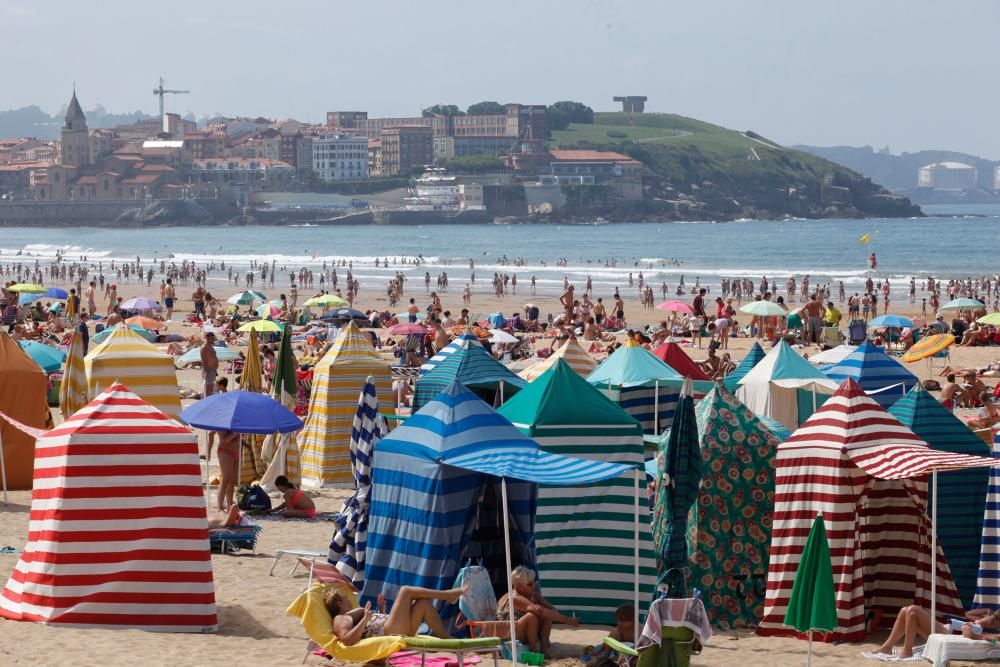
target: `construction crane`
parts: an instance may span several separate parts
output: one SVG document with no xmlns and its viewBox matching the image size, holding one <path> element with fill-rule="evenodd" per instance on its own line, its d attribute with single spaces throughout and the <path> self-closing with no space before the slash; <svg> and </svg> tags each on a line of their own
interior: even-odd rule
<svg viewBox="0 0 1000 667">
<path fill-rule="evenodd" d="M 172 90 L 164 88 L 164 79 L 160 76 L 158 88 L 154 89 L 153 94 L 159 96 L 159 114 L 161 121 L 161 130 L 164 134 L 169 133 L 169 127 L 164 106 L 164 96 L 167 94 L 190 94 L 189 90 Z"/>
</svg>

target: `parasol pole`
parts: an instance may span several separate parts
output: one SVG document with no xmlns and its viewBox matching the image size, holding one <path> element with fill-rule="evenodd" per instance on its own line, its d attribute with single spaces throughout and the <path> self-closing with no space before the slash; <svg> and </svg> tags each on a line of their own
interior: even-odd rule
<svg viewBox="0 0 1000 667">
<path fill-rule="evenodd" d="M 937 514 L 936 509 L 938 498 L 938 491 L 937 487 L 938 475 L 938 471 L 936 467 L 932 469 L 932 478 L 931 533 L 931 614 L 930 633 L 933 634 L 937 631 L 936 612 L 936 593 L 937 553 L 936 555 L 937 543 L 936 533 L 937 529 Z"/>
<path fill-rule="evenodd" d="M 811 628 L 808 632 L 808 639 L 807 662 L 807 667 L 811 667 L 812 649 L 813 634 L 813 630 Z"/>
<path fill-rule="evenodd" d="M 504 523 L 504 538 L 507 577 L 508 585 L 508 609 L 511 653 L 513 665 L 517 666 L 517 645 L 515 621 L 515 612 L 513 598 L 514 591 L 512 577 L 512 566 L 508 501 L 506 478 L 502 477 L 501 482 L 503 519 Z"/>
<path fill-rule="evenodd" d="M 654 435 L 660 436 L 659 421 L 659 380 L 657 379 L 654 385 Z"/>
<path fill-rule="evenodd" d="M 3 500 L 5 507 L 8 503 L 8 494 L 6 473 L 5 464 L 3 445 L 2 433 L 0 433 L 0 478 L 2 478 L 3 496 Z"/>
<path fill-rule="evenodd" d="M 639 607 L 640 585 L 640 548 L 639 544 L 640 532 L 640 476 L 644 474 L 643 470 L 636 468 L 634 472 L 634 586 L 633 595 L 634 593 L 634 627 L 635 635 L 633 639 L 635 647 L 638 645 L 639 635 Z"/>
</svg>

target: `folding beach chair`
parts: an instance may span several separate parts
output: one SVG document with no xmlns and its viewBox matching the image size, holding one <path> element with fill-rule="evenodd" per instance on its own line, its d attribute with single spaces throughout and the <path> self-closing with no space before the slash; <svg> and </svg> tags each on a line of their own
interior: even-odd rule
<svg viewBox="0 0 1000 667">
<path fill-rule="evenodd" d="M 851 321 L 848 327 L 848 342 L 852 345 L 859 345 L 867 339 L 867 323 L 862 319 L 856 319 Z"/>
<path fill-rule="evenodd" d="M 838 326 L 833 326 L 831 327 L 824 327 L 821 332 L 820 345 L 825 349 L 836 347 L 842 343 L 843 337 Z"/>
</svg>

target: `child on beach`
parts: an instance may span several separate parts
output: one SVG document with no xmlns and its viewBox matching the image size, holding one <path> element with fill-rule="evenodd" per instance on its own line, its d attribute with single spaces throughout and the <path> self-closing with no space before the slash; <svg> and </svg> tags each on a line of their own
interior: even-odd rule
<svg viewBox="0 0 1000 667">
<path fill-rule="evenodd" d="M 626 603 L 619 606 L 615 611 L 616 624 L 607 637 L 633 647 L 635 640 L 635 609 L 634 605 Z M 602 644 L 593 650 L 584 652 L 584 661 L 588 667 L 595 667 L 599 664 L 604 664 L 605 659 L 614 657 L 615 651 L 608 644 Z"/>
</svg>

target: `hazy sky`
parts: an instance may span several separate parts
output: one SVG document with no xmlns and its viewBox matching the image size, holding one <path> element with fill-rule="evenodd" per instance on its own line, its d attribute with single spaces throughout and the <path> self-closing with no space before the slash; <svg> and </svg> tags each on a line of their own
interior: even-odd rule
<svg viewBox="0 0 1000 667">
<path fill-rule="evenodd" d="M 890 146 L 893 152 L 945 147 L 1000 159 L 996 40 L 1000 29 L 1000 1 L 926 0 L 688 0 L 510 0 L 348 1 L 170 0 L 165 2 L 110 0 L 0 0 L 1 109 L 36 104 L 53 113 L 66 103 L 74 80 L 84 108 L 102 103 L 109 111 L 156 110 L 152 89 L 161 74 L 169 87 L 192 90 L 190 95 L 169 98 L 168 110 L 202 114 L 222 113 L 322 121 L 327 110 L 366 110 L 375 115 L 410 115 L 437 101 L 464 106 L 485 99 L 541 104 L 571 98 L 600 110 L 612 110 L 612 95 L 647 94 L 649 110 L 679 113 L 742 130 L 751 129 L 786 144 L 797 143 Z"/>
</svg>

